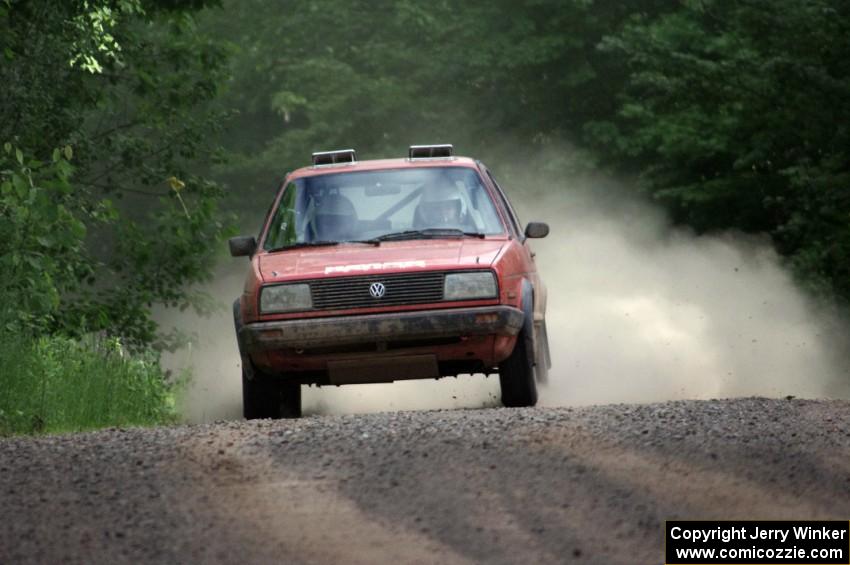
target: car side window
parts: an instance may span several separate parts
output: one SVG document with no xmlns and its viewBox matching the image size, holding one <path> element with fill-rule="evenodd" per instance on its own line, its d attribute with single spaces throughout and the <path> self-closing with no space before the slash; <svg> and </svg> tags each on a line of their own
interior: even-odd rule
<svg viewBox="0 0 850 565">
<path fill-rule="evenodd" d="M 523 232 L 520 226 L 521 226 L 520 221 L 503 190 L 501 188 L 492 174 L 488 169 L 485 169 L 486 173 L 496 189 L 496 192 L 501 203 L 513 227 L 513 231 L 517 234 L 522 234 Z"/>
<path fill-rule="evenodd" d="M 289 183 L 285 189 L 277 209 L 271 222 L 269 228 L 263 247 L 266 250 L 274 249 L 297 242 L 296 227 L 296 221 L 297 215 L 296 200 L 298 191 L 294 183 Z"/>
</svg>

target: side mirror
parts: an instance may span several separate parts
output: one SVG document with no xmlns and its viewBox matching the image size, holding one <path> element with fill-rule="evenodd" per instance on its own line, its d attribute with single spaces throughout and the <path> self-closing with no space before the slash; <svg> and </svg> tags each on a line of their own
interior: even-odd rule
<svg viewBox="0 0 850 565">
<path fill-rule="evenodd" d="M 542 238 L 546 237 L 549 233 L 549 227 L 547 223 L 541 222 L 529 222 L 525 230 L 525 236 L 529 238 Z"/>
<path fill-rule="evenodd" d="M 246 256 L 252 256 L 256 250 L 257 242 L 254 236 L 238 236 L 229 239 L 228 241 L 230 253 L 232 257 Z"/>
</svg>

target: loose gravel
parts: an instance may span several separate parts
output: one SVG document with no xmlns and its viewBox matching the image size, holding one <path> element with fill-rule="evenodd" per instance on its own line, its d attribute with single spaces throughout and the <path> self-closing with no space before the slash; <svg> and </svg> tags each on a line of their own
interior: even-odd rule
<svg viewBox="0 0 850 565">
<path fill-rule="evenodd" d="M 231 422 L 169 428 L 113 430 L 75 435 L 0 439 L 0 563 L 605 563 L 662 563 L 663 522 L 669 519 L 850 519 L 850 403 L 843 401 L 780 400 L 752 398 L 575 408 L 455 410 L 310 417 L 299 420 Z"/>
</svg>

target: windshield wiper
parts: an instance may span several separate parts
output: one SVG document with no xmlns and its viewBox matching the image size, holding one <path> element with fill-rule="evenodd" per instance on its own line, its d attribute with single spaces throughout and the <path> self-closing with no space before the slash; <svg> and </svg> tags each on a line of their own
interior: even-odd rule
<svg viewBox="0 0 850 565">
<path fill-rule="evenodd" d="M 346 240 L 338 241 L 324 240 L 304 242 L 297 242 L 267 250 L 270 253 L 305 247 L 332 246 L 349 243 L 355 243 L 377 245 L 384 241 L 388 241 L 423 238 L 437 238 L 450 237 L 454 238 L 467 237 L 485 238 L 485 234 L 477 232 L 466 232 L 459 229 L 449 228 L 428 228 L 419 230 L 408 230 L 386 234 L 367 240 Z"/>
<path fill-rule="evenodd" d="M 368 240 L 349 240 L 341 242 L 343 243 L 353 243 L 366 244 L 370 245 L 379 246 L 380 244 L 380 240 L 376 239 L 370 239 Z"/>
<path fill-rule="evenodd" d="M 329 241 L 324 240 L 320 241 L 298 242 L 270 249 L 268 252 L 275 252 L 298 248 L 305 247 L 332 246 L 337 245 L 341 242 L 335 241 Z"/>
<path fill-rule="evenodd" d="M 298 242 L 268 250 L 268 252 L 275 252 L 298 248 L 306 247 L 329 246 L 333 246 L 341 244 L 355 243 L 379 246 L 381 241 L 374 239 L 369 240 L 348 240 L 334 241 L 326 240 L 303 242 Z"/>
<path fill-rule="evenodd" d="M 471 237 L 484 238 L 485 234 L 477 232 L 466 232 L 459 229 L 449 228 L 428 228 L 419 230 L 408 230 L 381 235 L 368 241 L 374 242 L 422 238 L 459 237 Z"/>
</svg>

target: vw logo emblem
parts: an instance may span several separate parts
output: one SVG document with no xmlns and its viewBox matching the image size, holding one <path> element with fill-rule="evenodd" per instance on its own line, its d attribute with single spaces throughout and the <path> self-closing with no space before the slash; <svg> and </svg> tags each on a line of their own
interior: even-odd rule
<svg viewBox="0 0 850 565">
<path fill-rule="evenodd" d="M 377 282 L 370 285 L 369 291 L 372 297 L 377 299 L 378 298 L 382 298 L 386 291 L 384 283 Z"/>
</svg>

